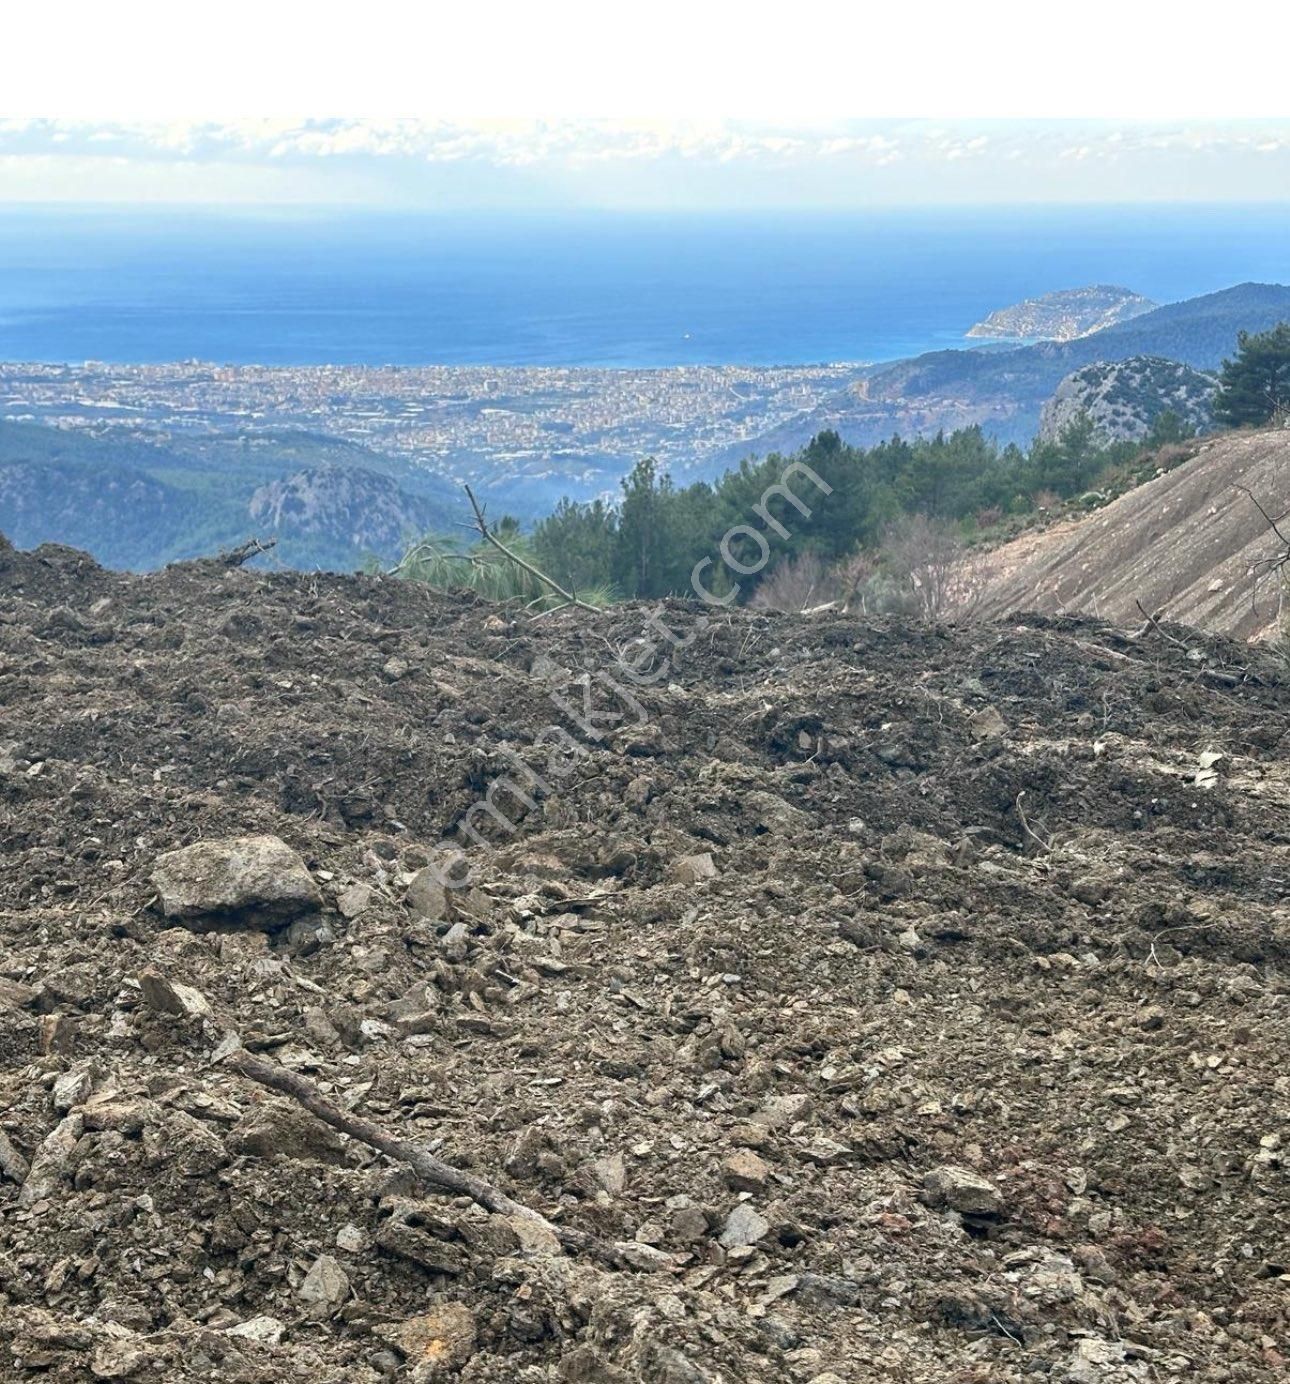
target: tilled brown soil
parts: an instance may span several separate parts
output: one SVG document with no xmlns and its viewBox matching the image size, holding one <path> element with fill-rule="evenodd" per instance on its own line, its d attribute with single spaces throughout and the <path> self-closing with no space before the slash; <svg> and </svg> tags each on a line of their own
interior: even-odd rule
<svg viewBox="0 0 1290 1384">
<path fill-rule="evenodd" d="M 1290 942 L 1290 693 L 1273 658 L 1174 626 L 1131 637 L 1093 620 L 1026 617 L 955 630 L 724 612 L 699 627 L 694 607 L 668 605 L 667 672 L 626 704 L 602 679 L 651 613 L 640 607 L 541 619 L 376 578 L 262 574 L 195 563 L 143 578 L 109 573 L 64 548 L 19 555 L 0 543 L 0 1377 L 8 1379 L 626 1381 L 1271 1381 L 1287 1375 L 1287 1026 L 1282 968 Z M 299 851 L 325 895 L 324 910 L 268 932 L 237 918 L 200 932 L 160 916 L 150 878 L 158 855 L 193 841 L 273 833 Z M 628 1246 L 616 1268 L 433 1189 L 211 1058 L 227 1036 L 315 1082 L 334 1103 L 491 1181 L 552 1220 Z M 470 853 L 475 879 L 438 919 L 406 898 L 411 877 L 518 754 L 547 779 Z M 174 983 L 201 992 L 210 1014 L 171 1013 Z M 554 743 L 583 747 L 558 778 L 549 755 Z"/>
</svg>

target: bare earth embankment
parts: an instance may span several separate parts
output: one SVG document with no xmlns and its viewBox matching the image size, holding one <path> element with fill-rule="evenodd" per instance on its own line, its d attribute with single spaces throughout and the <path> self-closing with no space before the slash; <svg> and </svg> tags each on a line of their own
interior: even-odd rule
<svg viewBox="0 0 1290 1384">
<path fill-rule="evenodd" d="M 1202 445 L 1197 456 L 1077 522 L 1021 538 L 982 559 L 982 568 L 990 574 L 979 597 L 982 612 L 997 615 L 1016 609 L 1093 613 L 1119 624 L 1141 623 L 1138 602 L 1149 612 L 1245 640 L 1275 631 L 1279 614 L 1280 585 L 1273 575 L 1257 581 L 1251 570 L 1262 559 L 1285 549 L 1253 500 L 1275 520 L 1290 511 L 1290 429 L 1218 437 Z"/>
<path fill-rule="evenodd" d="M 109 574 L 68 549 L 0 549 L 0 1377 L 16 1380 L 240 1381 L 649 1381 L 653 1384 L 1270 1381 L 1286 1377 L 1288 1031 L 1283 968 L 1290 942 L 1290 693 L 1268 655 L 1175 627 L 1130 639 L 1097 620 L 1033 616 L 957 631 L 735 612 L 697 629 L 694 608 L 673 602 L 664 619 L 690 642 L 632 711 L 595 680 L 648 614 L 638 607 L 540 620 L 377 578 L 258 574 L 199 563 L 141 578 Z M 608 1257 L 567 1249 L 544 1227 L 443 1194 L 215 1059 L 232 1033 L 253 1054 L 308 1079 L 336 1106 L 489 1180 L 557 1225 L 616 1247 Z M 554 723 L 586 749 L 566 775 L 475 857 L 479 883 L 448 899 L 419 874 L 432 848 L 518 754 L 547 771 L 533 740 Z M 286 843 L 239 865 L 227 839 L 267 833 Z M 551 697 L 581 711 L 585 672 L 600 734 L 584 736 Z M 196 881 L 162 855 L 206 841 Z"/>
</svg>

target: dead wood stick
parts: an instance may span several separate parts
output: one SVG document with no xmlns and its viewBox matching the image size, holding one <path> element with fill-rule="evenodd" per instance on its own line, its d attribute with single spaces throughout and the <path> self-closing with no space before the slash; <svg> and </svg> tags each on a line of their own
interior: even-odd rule
<svg viewBox="0 0 1290 1384">
<path fill-rule="evenodd" d="M 232 549 L 221 552 L 217 559 L 221 564 L 231 568 L 239 568 L 252 558 L 271 550 L 277 545 L 277 539 L 274 537 L 267 540 L 253 538 Z"/>
<path fill-rule="evenodd" d="M 1170 643 L 1185 650 L 1190 649 L 1187 644 L 1166 632 L 1161 626 L 1158 619 L 1147 612 L 1139 600 L 1135 600 L 1135 604 L 1147 622 L 1148 626 L 1152 628 Z"/>
<path fill-rule="evenodd" d="M 494 535 L 487 525 L 483 512 L 470 487 L 468 484 L 463 487 L 472 507 L 475 518 L 475 527 L 484 539 L 517 566 L 551 589 L 567 603 L 581 609 L 595 612 L 598 608 L 581 600 L 554 580 L 511 550 Z"/>
<path fill-rule="evenodd" d="M 277 1063 L 264 1060 L 238 1047 L 222 1059 L 241 1075 L 261 1085 L 280 1092 L 296 1101 L 322 1122 L 394 1160 L 406 1164 L 424 1183 L 466 1196 L 492 1213 L 521 1217 L 539 1224 L 553 1234 L 564 1247 L 587 1252 L 616 1266 L 622 1259 L 613 1246 L 581 1231 L 550 1222 L 536 1210 L 514 1200 L 487 1181 L 455 1167 L 410 1142 L 392 1137 L 379 1127 L 343 1109 L 328 1100 L 314 1084 Z"/>
</svg>

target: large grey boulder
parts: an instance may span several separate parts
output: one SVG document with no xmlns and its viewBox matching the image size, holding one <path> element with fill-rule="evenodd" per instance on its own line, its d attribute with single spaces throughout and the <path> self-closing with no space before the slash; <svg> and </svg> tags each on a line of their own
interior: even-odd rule
<svg viewBox="0 0 1290 1384">
<path fill-rule="evenodd" d="M 199 928 L 229 921 L 239 921 L 268 926 L 280 924 L 321 905 L 321 893 L 300 856 L 276 835 L 257 835 L 200 842 L 159 856 L 151 876 L 163 915 Z"/>
</svg>

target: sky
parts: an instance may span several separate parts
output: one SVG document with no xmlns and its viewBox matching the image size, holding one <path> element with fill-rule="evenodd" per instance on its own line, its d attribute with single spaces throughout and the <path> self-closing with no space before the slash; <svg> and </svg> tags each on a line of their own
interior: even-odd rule
<svg viewBox="0 0 1290 1384">
<path fill-rule="evenodd" d="M 103 119 L 0 117 L 0 203 L 214 203 L 222 205 L 344 205 L 377 209 L 608 208 L 639 210 L 841 209 L 928 204 L 1290 201 L 1290 119 L 1092 120 L 669 118 L 368 118 Z"/>
<path fill-rule="evenodd" d="M 1290 201 L 1290 110 L 1284 96 L 1290 10 L 1283 0 L 1246 0 L 1234 22 L 1180 23 L 1174 0 L 1081 0 L 1078 11 L 1021 0 L 924 0 L 907 7 L 806 0 L 771 7 L 742 0 L 651 0 L 649 7 L 609 6 L 601 0 L 492 0 L 486 5 L 371 0 L 343 12 L 306 0 L 221 0 L 220 6 L 176 6 L 172 0 L 63 0 L 58 6 L 12 5 L 4 20 L 4 81 L 0 93 L 0 208 L 20 202 L 210 203 L 255 206 L 312 204 L 391 208 L 862 209 L 876 205 Z"/>
</svg>

